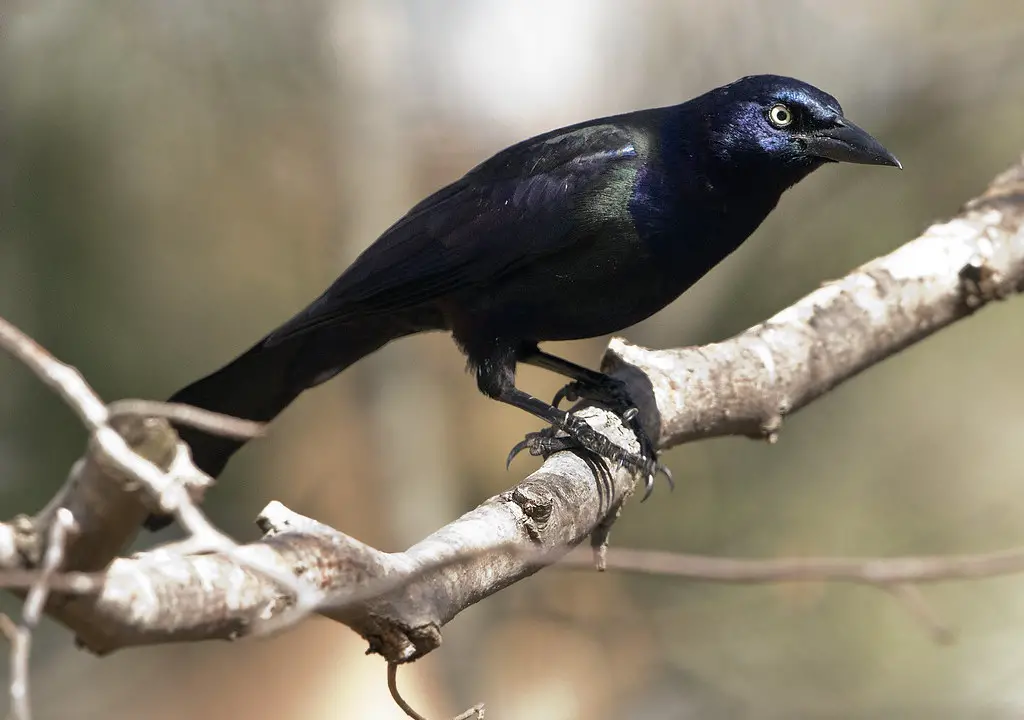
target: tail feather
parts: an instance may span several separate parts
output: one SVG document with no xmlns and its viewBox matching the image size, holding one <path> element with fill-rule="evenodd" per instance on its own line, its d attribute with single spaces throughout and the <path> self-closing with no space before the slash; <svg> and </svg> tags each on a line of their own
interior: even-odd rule
<svg viewBox="0 0 1024 720">
<path fill-rule="evenodd" d="M 267 348 L 259 343 L 224 367 L 175 393 L 169 400 L 236 417 L 261 422 L 270 422 L 313 383 L 303 383 L 290 372 L 300 349 L 293 343 Z M 244 444 L 244 440 L 215 436 L 187 426 L 177 426 L 177 430 L 182 439 L 189 444 L 195 464 L 206 473 L 215 477 L 223 470 L 231 456 Z"/>
<path fill-rule="evenodd" d="M 413 328 L 378 322 L 322 328 L 275 343 L 268 343 L 264 339 L 222 368 L 177 392 L 169 400 L 236 417 L 261 422 L 270 422 L 307 389 L 326 381 L 363 357 L 375 351 L 393 339 L 409 333 Z M 220 474 L 233 454 L 246 443 L 242 440 L 211 435 L 191 427 L 177 426 L 178 435 L 190 446 L 194 463 L 213 478 Z M 170 522 L 169 517 L 153 515 L 144 523 L 149 530 L 159 530 Z"/>
</svg>

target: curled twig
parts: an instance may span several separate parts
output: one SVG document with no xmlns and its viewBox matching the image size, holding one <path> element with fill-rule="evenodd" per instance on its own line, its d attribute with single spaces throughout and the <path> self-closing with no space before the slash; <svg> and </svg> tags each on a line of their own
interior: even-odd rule
<svg viewBox="0 0 1024 720">
<path fill-rule="evenodd" d="M 426 718 L 418 713 L 402 696 L 399 691 L 397 685 L 397 679 L 398 663 L 391 663 L 389 662 L 387 666 L 387 685 L 393 700 L 402 710 L 408 716 L 414 720 L 426 720 Z"/>
<path fill-rule="evenodd" d="M 390 693 L 396 704 L 413 720 L 426 720 L 426 718 L 417 712 L 401 695 L 397 686 L 397 671 L 400 664 L 394 663 L 388 663 L 387 670 L 387 682 Z M 484 704 L 477 704 L 456 716 L 451 720 L 471 720 L 475 718 L 482 720 L 485 716 Z"/>
</svg>

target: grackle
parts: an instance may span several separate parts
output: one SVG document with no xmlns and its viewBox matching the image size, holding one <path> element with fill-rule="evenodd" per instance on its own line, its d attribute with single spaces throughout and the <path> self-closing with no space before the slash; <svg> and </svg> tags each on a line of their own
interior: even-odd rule
<svg viewBox="0 0 1024 720">
<path fill-rule="evenodd" d="M 570 448 L 644 472 L 648 494 L 659 466 L 655 445 L 640 426 L 623 385 L 610 377 L 539 350 L 539 342 L 587 338 L 614 332 L 641 321 L 669 304 L 735 249 L 761 224 L 787 189 L 827 162 L 847 162 L 900 167 L 898 160 L 870 135 L 846 119 L 836 98 L 804 82 L 780 76 L 760 75 L 743 78 L 681 104 L 597 119 L 544 133 L 505 149 L 413 207 L 355 260 L 321 296 L 228 365 L 178 392 L 170 400 L 256 421 L 271 421 L 302 392 L 325 381 L 392 340 L 423 331 L 449 331 L 465 355 L 482 393 L 546 420 L 550 427 L 528 435 L 510 454 L 525 449 L 538 456 Z M 640 439 L 641 454 L 627 453 L 557 405 L 565 399 L 587 398 L 608 403 L 629 423 Z M 242 442 L 179 427 L 198 467 L 216 477 Z M 550 404 L 515 387 L 518 362 L 546 368 L 573 380 Z M 162 527 L 167 518 L 152 517 L 147 526 Z"/>
</svg>

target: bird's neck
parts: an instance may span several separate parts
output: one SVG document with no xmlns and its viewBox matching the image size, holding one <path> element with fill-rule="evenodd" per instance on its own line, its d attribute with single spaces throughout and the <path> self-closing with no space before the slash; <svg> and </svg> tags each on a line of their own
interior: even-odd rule
<svg viewBox="0 0 1024 720">
<path fill-rule="evenodd" d="M 659 131 L 655 133 L 658 149 L 636 178 L 629 210 L 639 235 L 664 269 L 668 281 L 680 293 L 704 273 L 738 248 L 757 228 L 773 209 L 786 189 L 801 179 L 807 172 L 793 172 L 769 163 L 758 164 L 757 159 L 745 158 L 730 162 L 717 155 L 708 140 L 692 130 L 703 127 L 703 118 L 679 117 L 671 113 L 661 118 Z"/>
<path fill-rule="evenodd" d="M 786 166 L 767 154 L 730 155 L 716 140 L 702 117 L 687 117 L 688 106 L 683 106 L 666 115 L 661 135 L 661 165 L 671 187 L 667 188 L 680 206 L 690 209 L 700 208 L 703 215 L 700 221 L 717 228 L 723 240 L 738 245 L 760 224 L 775 207 L 785 191 L 808 175 L 815 168 L 806 166 Z M 701 128 L 701 132 L 693 133 L 692 128 Z"/>
</svg>

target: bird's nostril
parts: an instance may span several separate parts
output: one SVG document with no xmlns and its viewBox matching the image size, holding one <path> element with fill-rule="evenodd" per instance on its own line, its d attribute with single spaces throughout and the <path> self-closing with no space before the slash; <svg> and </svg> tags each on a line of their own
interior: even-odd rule
<svg viewBox="0 0 1024 720">
<path fill-rule="evenodd" d="M 807 148 L 807 144 L 805 140 L 801 138 L 798 138 L 794 140 L 796 148 L 801 152 L 804 152 Z"/>
</svg>

